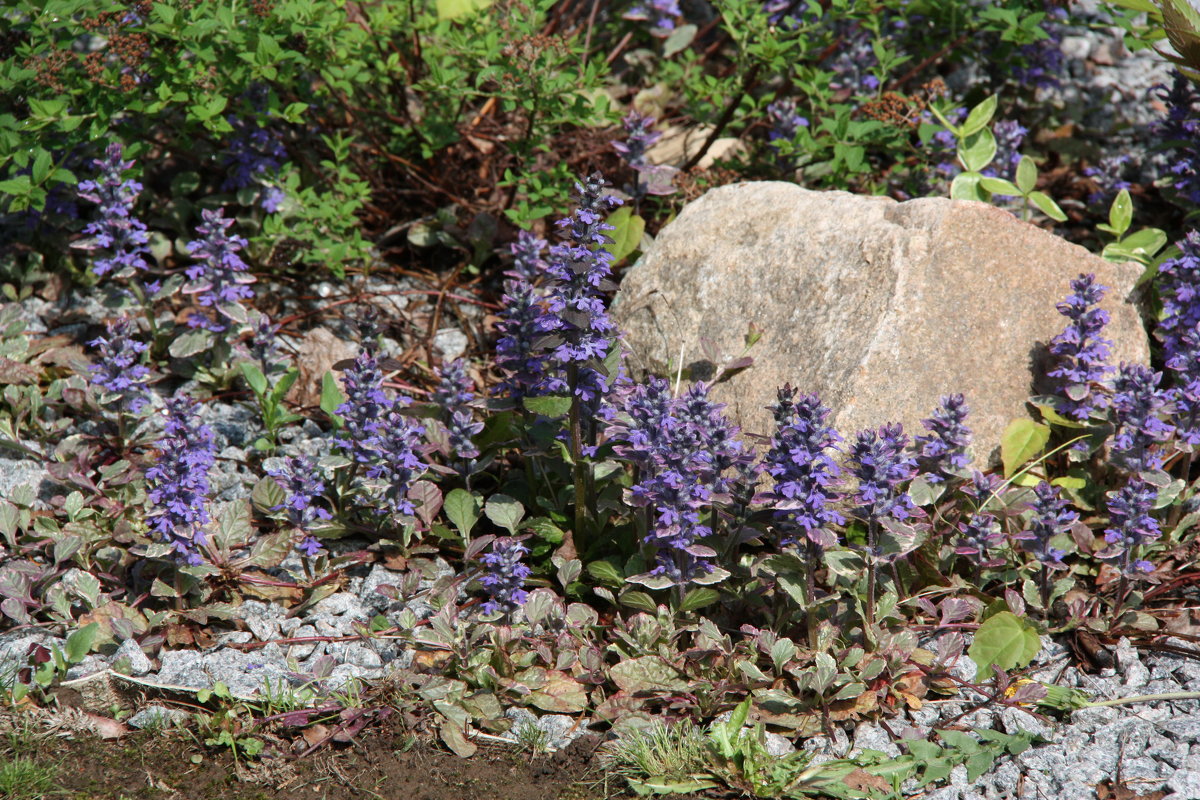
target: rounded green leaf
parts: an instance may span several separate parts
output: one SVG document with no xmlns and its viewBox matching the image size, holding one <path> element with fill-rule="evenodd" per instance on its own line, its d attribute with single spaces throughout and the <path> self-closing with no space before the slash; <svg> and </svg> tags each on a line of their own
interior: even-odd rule
<svg viewBox="0 0 1200 800">
<path fill-rule="evenodd" d="M 968 654 L 977 665 L 976 681 L 985 680 L 992 676 L 994 666 L 1007 671 L 1028 665 L 1040 650 L 1041 642 L 1038 633 L 1030 623 L 1008 611 L 1003 611 L 986 620 L 978 629 Z"/>
<path fill-rule="evenodd" d="M 980 186 L 981 175 L 976 172 L 964 172 L 955 177 L 952 182 L 950 195 L 952 199 L 981 201 L 986 203 L 989 197 L 983 192 Z"/>
<path fill-rule="evenodd" d="M 1007 180 L 999 178 L 983 177 L 980 182 L 980 186 L 987 191 L 993 194 L 1008 196 L 1018 196 L 1023 193 L 1016 185 Z"/>
<path fill-rule="evenodd" d="M 1027 194 L 1035 188 L 1038 175 L 1038 171 L 1035 162 L 1028 156 L 1022 156 L 1017 166 L 1016 173 L 1016 184 L 1019 189 L 1021 194 Z"/>
<path fill-rule="evenodd" d="M 1115 235 L 1119 238 L 1127 231 L 1132 221 L 1133 205 L 1128 189 L 1122 189 L 1112 203 L 1109 214 L 1109 221 Z"/>
<path fill-rule="evenodd" d="M 991 121 L 997 109 L 999 98 L 995 95 L 991 95 L 976 106 L 970 111 L 962 127 L 962 136 L 968 136 L 985 128 Z"/>
<path fill-rule="evenodd" d="M 1001 457 L 1006 478 L 1010 477 L 1024 464 L 1042 452 L 1048 440 L 1050 432 L 1049 426 L 1026 419 L 1016 419 L 1009 424 L 1001 438 Z"/>
<path fill-rule="evenodd" d="M 984 128 L 960 140 L 958 144 L 958 157 L 967 171 L 978 172 L 991 163 L 997 151 L 997 142 L 990 129 Z"/>
<path fill-rule="evenodd" d="M 496 494 L 489 497 L 483 511 L 491 521 L 499 527 L 505 528 L 510 534 L 514 534 L 525 512 L 524 506 L 516 499 L 504 494 Z"/>
<path fill-rule="evenodd" d="M 1029 201 L 1046 215 L 1055 221 L 1062 222 L 1066 221 L 1067 217 L 1054 200 L 1044 193 L 1039 191 L 1033 191 L 1028 196 Z"/>
</svg>

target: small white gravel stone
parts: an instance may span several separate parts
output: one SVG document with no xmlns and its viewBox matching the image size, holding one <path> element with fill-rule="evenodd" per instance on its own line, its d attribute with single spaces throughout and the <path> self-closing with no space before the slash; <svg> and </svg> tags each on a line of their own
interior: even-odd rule
<svg viewBox="0 0 1200 800">
<path fill-rule="evenodd" d="M 152 670 L 153 664 L 134 639 L 127 639 L 121 645 L 114 658 L 114 664 L 128 658 L 129 675 L 138 676 L 144 675 Z"/>
<path fill-rule="evenodd" d="M 1196 768 L 1180 769 L 1166 781 L 1166 788 L 1173 793 L 1163 800 L 1194 800 L 1200 797 L 1200 764 Z"/>
<path fill-rule="evenodd" d="M 169 708 L 158 704 L 154 704 L 146 707 L 129 718 L 128 725 L 132 727 L 140 729 L 157 727 L 162 728 L 181 726 L 187 723 L 190 717 L 188 713 L 180 709 Z"/>
</svg>

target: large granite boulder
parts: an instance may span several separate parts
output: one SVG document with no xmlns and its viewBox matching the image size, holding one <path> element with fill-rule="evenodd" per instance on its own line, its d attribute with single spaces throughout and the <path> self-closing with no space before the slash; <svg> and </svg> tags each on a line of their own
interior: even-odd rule
<svg viewBox="0 0 1200 800">
<path fill-rule="evenodd" d="M 652 248 L 624 277 L 615 306 L 616 320 L 626 332 L 634 368 L 668 373 L 682 363 L 702 373 L 713 349 L 724 358 L 739 355 L 751 323 L 764 331 L 751 353 L 755 363 L 713 390 L 747 432 L 769 434 L 773 428 L 768 406 L 784 383 L 821 395 L 842 435 L 899 420 L 910 434 L 925 432 L 920 423 L 947 393 L 966 394 L 977 462 L 989 459 L 1009 421 L 1026 413 L 1026 397 L 1046 390 L 1047 345 L 1066 323 L 1055 307 L 1079 273 L 1094 273 L 1110 289 L 1102 305 L 1112 316 L 1106 335 L 1115 342 L 1111 362 L 1148 360 L 1148 341 L 1132 292 L 1141 268 L 1133 264 L 1113 264 L 999 209 L 982 203 L 926 198 L 899 203 L 888 198 L 806 190 L 788 182 L 731 184 L 711 191 L 687 207 L 661 231 Z"/>
</svg>

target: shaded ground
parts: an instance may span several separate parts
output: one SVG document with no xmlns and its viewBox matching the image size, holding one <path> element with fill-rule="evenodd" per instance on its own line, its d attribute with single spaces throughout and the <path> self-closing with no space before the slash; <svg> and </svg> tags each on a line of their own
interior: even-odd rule
<svg viewBox="0 0 1200 800">
<path fill-rule="evenodd" d="M 110 742 L 86 737 L 66 739 L 21 725 L 0 744 L 0 797 L 4 800 L 50 800 L 57 797 L 84 800 L 276 800 L 359 800 L 366 798 L 405 800 L 595 800 L 628 796 L 620 779 L 605 773 L 592 753 L 594 744 L 580 743 L 554 755 L 534 757 L 511 749 L 484 747 L 469 760 L 417 740 L 398 725 L 385 724 L 364 732 L 356 743 L 301 758 L 267 758 L 237 763 L 228 749 L 206 747 L 187 732 L 152 733 L 140 732 Z"/>
</svg>

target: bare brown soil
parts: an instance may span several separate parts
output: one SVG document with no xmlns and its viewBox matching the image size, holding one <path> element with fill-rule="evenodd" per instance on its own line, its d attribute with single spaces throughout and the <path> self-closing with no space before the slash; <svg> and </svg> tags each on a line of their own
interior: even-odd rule
<svg viewBox="0 0 1200 800">
<path fill-rule="evenodd" d="M 54 791 L 35 798 L 85 800 L 363 800 L 370 797 L 382 800 L 595 800 L 628 797 L 622 780 L 605 774 L 594 755 L 595 742 L 579 742 L 556 754 L 536 757 L 503 748 L 483 747 L 471 759 L 462 759 L 432 744 L 417 742 L 397 725 L 384 724 L 364 733 L 351 744 L 323 750 L 302 758 L 278 757 L 236 761 L 228 751 L 206 747 L 184 732 L 132 734 L 111 742 L 92 738 L 47 738 L 20 754 L 54 770 Z"/>
</svg>

